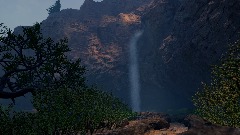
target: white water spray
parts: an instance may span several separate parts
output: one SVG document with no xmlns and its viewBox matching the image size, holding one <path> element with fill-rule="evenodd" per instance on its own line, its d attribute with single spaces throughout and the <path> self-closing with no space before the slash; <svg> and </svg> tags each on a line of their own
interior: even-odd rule
<svg viewBox="0 0 240 135">
<path fill-rule="evenodd" d="M 140 104 L 141 106 L 140 97 L 140 86 L 139 79 L 138 62 L 137 46 L 137 42 L 141 36 L 143 32 L 144 31 L 140 31 L 136 33 L 135 33 L 130 42 L 129 53 L 130 51 L 129 59 L 130 63 L 129 70 L 130 75 L 129 76 L 130 81 L 131 99 L 131 105 L 133 110 L 137 112 L 141 111 L 140 110 Z"/>
</svg>

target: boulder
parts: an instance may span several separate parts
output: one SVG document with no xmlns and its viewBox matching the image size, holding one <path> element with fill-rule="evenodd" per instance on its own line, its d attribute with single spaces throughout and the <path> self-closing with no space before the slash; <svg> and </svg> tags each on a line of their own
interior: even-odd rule
<svg viewBox="0 0 240 135">
<path fill-rule="evenodd" d="M 230 127 L 226 126 L 222 126 L 215 124 L 212 123 L 196 115 L 190 115 L 186 117 L 184 123 L 189 129 L 189 130 L 185 132 L 180 134 L 181 135 L 239 135 L 240 133 L 240 129 L 238 128 Z"/>
</svg>

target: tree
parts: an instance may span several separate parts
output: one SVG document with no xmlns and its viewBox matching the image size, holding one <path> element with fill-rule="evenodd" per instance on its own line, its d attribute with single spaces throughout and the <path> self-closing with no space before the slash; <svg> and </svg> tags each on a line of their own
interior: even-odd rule
<svg viewBox="0 0 240 135">
<path fill-rule="evenodd" d="M 93 133 L 94 130 L 100 128 L 102 123 L 111 125 L 125 119 L 135 116 L 136 114 L 118 99 L 109 94 L 92 87 L 85 85 L 85 79 L 83 75 L 86 69 L 80 65 L 80 61 L 79 59 L 73 62 L 67 59 L 65 53 L 69 50 L 67 46 L 67 39 L 59 40 L 61 41 L 55 43 L 51 38 L 43 38 L 43 37 L 40 31 L 40 24 L 36 23 L 33 27 L 27 28 L 23 28 L 23 35 L 15 35 L 9 30 L 1 24 L 2 29 L 0 31 L 0 65 L 3 69 L 4 72 L 1 78 L 0 88 L 0 98 L 15 98 L 23 95 L 29 92 L 33 92 L 33 106 L 37 111 L 36 113 L 18 112 L 11 112 L 11 106 L 7 109 L 0 106 L 0 134 L 8 135 L 17 134 L 21 135 L 30 134 L 34 135 L 43 134 L 47 135 L 52 134 L 57 134 L 61 133 L 66 134 L 78 133 L 80 131 L 84 133 L 88 132 Z"/>
<path fill-rule="evenodd" d="M 212 80 L 211 84 L 207 85 L 208 84 L 203 84 L 203 91 L 197 92 L 193 100 L 194 104 L 196 107 L 196 113 L 202 117 L 214 123 L 223 125 L 228 126 L 236 127 L 240 127 L 240 40 L 234 44 L 230 46 L 229 50 L 221 60 L 221 64 L 213 67 L 212 76 Z"/>
<path fill-rule="evenodd" d="M 62 39 L 58 42 L 55 43 L 51 38 L 43 38 L 42 34 L 40 31 L 40 24 L 38 23 L 32 27 L 28 28 L 23 28 L 23 35 L 15 35 L 1 23 L 0 26 L 0 69 L 2 69 L 4 73 L 0 78 L 0 98 L 11 99 L 13 100 L 17 97 L 23 96 L 30 91 L 33 95 L 37 90 L 43 90 L 43 88 L 49 88 L 56 89 L 63 84 L 70 86 L 68 87 L 83 86 L 84 84 L 84 80 L 85 80 L 83 76 L 85 68 L 80 65 L 80 59 L 74 61 L 68 60 L 65 54 L 66 52 L 70 51 L 67 45 L 67 39 Z"/>
<path fill-rule="evenodd" d="M 56 12 L 59 12 L 61 8 L 60 0 L 57 0 L 54 5 L 53 5 L 47 9 L 49 15 Z"/>
</svg>

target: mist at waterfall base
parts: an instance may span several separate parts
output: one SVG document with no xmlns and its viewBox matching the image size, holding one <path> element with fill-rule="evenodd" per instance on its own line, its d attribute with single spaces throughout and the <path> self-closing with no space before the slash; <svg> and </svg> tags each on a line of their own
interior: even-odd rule
<svg viewBox="0 0 240 135">
<path fill-rule="evenodd" d="M 144 31 L 140 31 L 136 32 L 132 38 L 131 38 L 129 46 L 129 63 L 130 61 L 129 68 L 129 76 L 131 96 L 131 106 L 133 110 L 133 111 L 140 112 L 141 110 L 140 105 L 141 107 L 140 91 L 139 74 L 138 60 L 137 47 L 137 43 L 143 32 Z"/>
</svg>

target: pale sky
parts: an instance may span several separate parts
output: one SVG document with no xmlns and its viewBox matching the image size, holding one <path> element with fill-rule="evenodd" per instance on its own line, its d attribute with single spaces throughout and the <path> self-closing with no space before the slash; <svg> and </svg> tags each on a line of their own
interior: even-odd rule
<svg viewBox="0 0 240 135">
<path fill-rule="evenodd" d="M 48 15 L 48 11 L 45 9 L 47 9 L 54 4 L 56 0 L 0 0 L 0 23 L 4 23 L 4 25 L 13 30 L 15 27 L 20 26 L 30 26 L 36 23 L 36 22 L 40 22 L 46 19 Z M 61 4 L 61 10 L 64 9 L 70 8 L 75 9 L 80 9 L 80 6 L 83 4 L 84 0 L 60 0 Z M 96 1 L 103 1 L 101 0 L 93 0 Z"/>
</svg>

